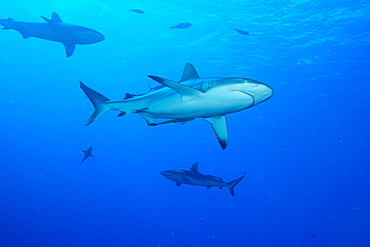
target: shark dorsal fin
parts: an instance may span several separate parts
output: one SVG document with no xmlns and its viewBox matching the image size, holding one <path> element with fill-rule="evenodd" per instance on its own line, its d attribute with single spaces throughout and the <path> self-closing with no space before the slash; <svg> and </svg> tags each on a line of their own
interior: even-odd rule
<svg viewBox="0 0 370 247">
<path fill-rule="evenodd" d="M 45 20 L 45 22 L 47 22 L 51 27 L 55 29 L 60 28 L 59 23 L 49 19 L 45 17 L 41 16 L 41 18 Z"/>
<path fill-rule="evenodd" d="M 51 21 L 56 22 L 62 23 L 62 21 L 60 17 L 57 13 L 53 12 L 52 14 Z"/>
<path fill-rule="evenodd" d="M 198 164 L 200 163 L 197 162 L 195 163 L 191 166 L 190 170 L 194 172 L 199 173 L 198 168 Z"/>
<path fill-rule="evenodd" d="M 199 96 L 203 94 L 204 93 L 200 91 L 191 87 L 163 78 L 155 76 L 148 75 L 150 78 L 160 83 L 161 84 L 166 86 L 176 91 L 181 94 L 183 103 L 184 102 L 188 102 L 193 100 Z"/>
<path fill-rule="evenodd" d="M 226 117 L 224 115 L 222 116 L 215 116 L 207 118 L 205 118 L 212 126 L 214 131 L 223 150 L 227 147 L 228 141 L 228 137 L 226 121 Z"/>
<path fill-rule="evenodd" d="M 181 82 L 188 80 L 194 79 L 198 79 L 199 77 L 199 76 L 195 69 L 193 65 L 189 63 L 185 63 L 187 64 L 185 65 L 182 77 L 180 81 Z"/>
</svg>

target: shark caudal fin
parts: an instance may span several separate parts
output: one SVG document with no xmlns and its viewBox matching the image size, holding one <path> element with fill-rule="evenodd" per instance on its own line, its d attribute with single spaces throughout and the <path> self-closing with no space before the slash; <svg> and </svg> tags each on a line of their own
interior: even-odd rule
<svg viewBox="0 0 370 247">
<path fill-rule="evenodd" d="M 237 184 L 245 177 L 246 173 L 245 172 L 242 176 L 228 183 L 227 184 L 227 188 L 228 188 L 231 195 L 234 196 L 235 196 L 234 189 Z"/>
<path fill-rule="evenodd" d="M 90 124 L 106 112 L 111 109 L 109 104 L 110 100 L 101 94 L 88 87 L 81 82 L 80 81 L 80 86 L 88 98 L 89 98 L 95 109 L 95 110 L 85 124 L 85 126 L 89 125 Z"/>
</svg>

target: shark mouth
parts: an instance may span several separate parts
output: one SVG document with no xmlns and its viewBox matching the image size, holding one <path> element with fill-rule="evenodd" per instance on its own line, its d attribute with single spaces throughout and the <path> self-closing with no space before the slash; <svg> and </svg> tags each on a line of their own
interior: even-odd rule
<svg viewBox="0 0 370 247">
<path fill-rule="evenodd" d="M 249 93 L 238 90 L 233 90 L 239 92 L 240 92 L 247 95 L 251 97 L 253 101 L 253 103 L 250 107 L 254 106 L 256 101 L 255 100 L 254 96 Z"/>
</svg>

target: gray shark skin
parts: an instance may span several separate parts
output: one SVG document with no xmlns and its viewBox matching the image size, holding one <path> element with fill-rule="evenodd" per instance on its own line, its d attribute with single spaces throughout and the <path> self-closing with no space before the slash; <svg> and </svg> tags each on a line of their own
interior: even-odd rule
<svg viewBox="0 0 370 247">
<path fill-rule="evenodd" d="M 186 63 L 182 78 L 179 83 L 174 81 L 155 76 L 148 76 L 166 87 L 155 90 L 145 94 L 129 97 L 119 101 L 111 101 L 101 94 L 93 90 L 80 82 L 80 86 L 92 103 L 95 109 L 94 112 L 85 124 L 86 126 L 90 124 L 106 112 L 110 110 L 117 110 L 121 112 L 118 116 L 122 116 L 132 113 L 136 113 L 143 117 L 149 126 L 154 126 L 159 124 L 154 122 L 157 118 L 172 119 L 162 123 L 184 123 L 192 120 L 195 118 L 204 118 L 211 124 L 220 144 L 223 150 L 227 147 L 228 141 L 228 136 L 225 115 L 231 113 L 240 111 L 254 106 L 270 98 L 273 94 L 273 90 L 265 84 L 251 79 L 237 78 L 200 78 L 192 65 L 188 63 Z"/>
<path fill-rule="evenodd" d="M 231 195 L 235 197 L 234 189 L 237 184 L 243 179 L 246 174 L 245 173 L 240 177 L 230 182 L 224 182 L 221 178 L 210 175 L 199 173 L 198 168 L 198 162 L 195 162 L 190 169 L 176 169 L 161 171 L 160 173 L 168 179 L 175 182 L 177 186 L 184 184 L 192 185 L 203 186 L 210 188 L 214 186 L 222 189 L 222 187 L 227 187 Z"/>
<path fill-rule="evenodd" d="M 92 151 L 93 147 L 88 148 L 86 151 L 81 151 L 79 152 L 84 153 L 84 156 L 80 164 L 81 165 L 86 159 L 90 157 L 95 157 L 92 155 Z"/>
<path fill-rule="evenodd" d="M 69 57 L 73 54 L 76 44 L 91 44 L 103 41 L 105 37 L 100 33 L 92 29 L 84 27 L 71 24 L 63 23 L 61 19 L 57 13 L 53 12 L 51 19 L 46 18 L 42 17 L 45 21 L 45 23 L 21 22 L 15 21 L 11 18 L 5 19 L 0 19 L 0 25 L 4 26 L 4 30 L 12 29 L 18 31 L 22 35 L 24 39 L 31 37 L 33 37 L 62 43 L 65 47 L 66 52 L 66 56 Z"/>
</svg>

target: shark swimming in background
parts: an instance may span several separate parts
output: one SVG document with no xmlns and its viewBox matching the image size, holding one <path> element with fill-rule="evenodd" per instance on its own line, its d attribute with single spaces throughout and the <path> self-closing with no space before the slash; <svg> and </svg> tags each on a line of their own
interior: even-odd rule
<svg viewBox="0 0 370 247">
<path fill-rule="evenodd" d="M 273 94 L 273 90 L 267 85 L 252 79 L 226 77 L 200 78 L 193 65 L 186 63 L 182 79 L 178 82 L 155 76 L 148 76 L 166 87 L 157 90 L 153 90 L 148 93 L 140 95 L 131 95 L 119 101 L 110 101 L 109 99 L 80 82 L 80 86 L 92 103 L 95 109 L 94 113 L 89 118 L 85 125 L 90 124 L 109 110 L 117 110 L 121 112 L 118 116 L 124 116 L 131 113 L 136 113 L 143 117 L 149 126 L 155 126 L 160 124 L 175 123 L 184 123 L 192 120 L 195 118 L 204 118 L 211 124 L 220 144 L 223 150 L 227 147 L 228 141 L 228 135 L 225 115 L 231 113 L 250 108 L 263 102 L 270 98 Z M 156 118 L 171 119 L 160 123 L 155 123 Z"/>
<path fill-rule="evenodd" d="M 92 155 L 92 151 L 93 147 L 92 146 L 85 151 L 81 151 L 79 152 L 84 153 L 84 156 L 80 164 L 81 165 L 86 159 L 90 157 L 95 157 Z"/>
<path fill-rule="evenodd" d="M 18 31 L 22 35 L 24 39 L 31 37 L 33 37 L 62 43 L 64 45 L 66 52 L 66 56 L 69 57 L 73 54 L 76 44 L 91 44 L 103 41 L 105 37 L 100 33 L 92 29 L 84 27 L 71 24 L 63 23 L 61 19 L 57 13 L 53 12 L 51 19 L 45 18 L 47 17 L 42 17 L 46 23 L 22 22 L 15 21 L 11 18 L 5 19 L 0 19 L 0 25 L 4 26 L 4 30 L 12 29 Z"/>
<path fill-rule="evenodd" d="M 182 22 L 184 23 L 180 23 L 174 26 L 170 27 L 170 29 L 188 29 L 191 25 L 192 27 L 192 24 L 188 22 Z"/>
<path fill-rule="evenodd" d="M 223 181 L 222 178 L 217 177 L 200 173 L 198 169 L 198 162 L 195 162 L 190 169 L 176 169 L 161 171 L 160 173 L 168 179 L 176 182 L 176 186 L 180 186 L 182 184 L 195 185 L 200 186 L 204 186 L 210 188 L 214 186 L 222 189 L 222 187 L 227 187 L 231 195 L 235 197 L 234 189 L 237 184 L 245 177 L 246 173 L 245 173 L 240 177 L 228 183 Z"/>
</svg>

